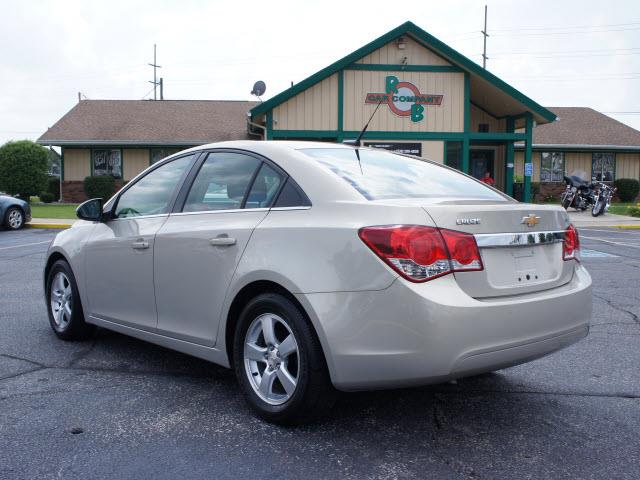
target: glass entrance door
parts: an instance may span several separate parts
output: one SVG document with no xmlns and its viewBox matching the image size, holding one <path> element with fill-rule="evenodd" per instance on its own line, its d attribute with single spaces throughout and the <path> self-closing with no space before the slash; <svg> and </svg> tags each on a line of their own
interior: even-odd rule
<svg viewBox="0 0 640 480">
<path fill-rule="evenodd" d="M 495 154 L 494 150 L 484 149 L 470 149 L 470 163 L 471 175 L 479 180 L 485 177 L 486 172 L 489 172 L 490 177 L 495 180 L 494 160 Z"/>
</svg>

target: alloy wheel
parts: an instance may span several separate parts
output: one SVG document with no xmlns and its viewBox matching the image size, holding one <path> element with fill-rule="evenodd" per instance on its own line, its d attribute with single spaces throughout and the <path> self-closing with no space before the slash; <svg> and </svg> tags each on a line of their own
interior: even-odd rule
<svg viewBox="0 0 640 480">
<path fill-rule="evenodd" d="M 23 221 L 23 217 L 22 213 L 18 210 L 17 209 L 13 209 L 9 214 L 8 219 L 8 225 L 13 229 L 19 229 L 22 225 Z"/>
<path fill-rule="evenodd" d="M 70 281 L 64 272 L 57 272 L 52 280 L 50 288 L 50 306 L 55 325 L 58 329 L 63 330 L 66 328 L 71 320 L 73 305 L 73 294 Z"/>
<path fill-rule="evenodd" d="M 293 332 L 285 320 L 276 314 L 266 313 L 254 319 L 250 325 L 245 336 L 243 356 L 244 360 L 245 372 L 254 391 L 261 399 L 271 405 L 281 405 L 291 398 L 297 387 L 299 375 L 299 347 Z"/>
</svg>

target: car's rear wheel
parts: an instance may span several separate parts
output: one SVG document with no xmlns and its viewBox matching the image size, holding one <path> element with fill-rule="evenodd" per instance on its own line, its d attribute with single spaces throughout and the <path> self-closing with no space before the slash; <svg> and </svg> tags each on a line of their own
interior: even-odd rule
<svg viewBox="0 0 640 480">
<path fill-rule="evenodd" d="M 85 322 L 81 303 L 75 278 L 69 264 L 63 260 L 59 260 L 54 263 L 49 272 L 46 285 L 48 314 L 51 327 L 58 337 L 65 340 L 74 340 L 87 338 L 93 333 L 94 327 Z"/>
<path fill-rule="evenodd" d="M 247 304 L 241 314 L 236 328 L 234 344 L 234 365 L 237 377 L 247 401 L 259 416 L 270 422 L 285 424 L 298 423 L 320 414 L 333 404 L 335 393 L 331 384 L 322 350 L 314 331 L 304 314 L 293 302 L 280 294 L 268 293 L 259 295 Z"/>
<path fill-rule="evenodd" d="M 5 222 L 6 227 L 12 230 L 17 230 L 23 227 L 24 223 L 24 214 L 20 208 L 16 207 L 12 207 L 7 210 L 5 217 Z"/>
</svg>

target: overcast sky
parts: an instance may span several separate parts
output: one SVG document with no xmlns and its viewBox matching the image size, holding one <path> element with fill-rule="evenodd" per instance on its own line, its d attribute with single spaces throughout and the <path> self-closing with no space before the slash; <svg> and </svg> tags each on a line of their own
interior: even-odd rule
<svg viewBox="0 0 640 480">
<path fill-rule="evenodd" d="M 263 79 L 267 85 L 266 99 L 310 75 L 409 19 L 473 60 L 481 64 L 484 1 L 306 1 L 134 1 L 46 1 L 0 0 L 0 144 L 9 139 L 36 138 L 76 104 L 79 91 L 88 99 L 138 99 L 154 97 L 151 90 L 153 43 L 158 45 L 159 74 L 164 78 L 166 99 L 248 99 L 254 80 Z M 604 112 L 640 112 L 640 1 L 488 0 L 488 69 L 544 106 L 588 106 Z M 614 117 L 640 130 L 640 114 L 611 113 Z"/>
</svg>

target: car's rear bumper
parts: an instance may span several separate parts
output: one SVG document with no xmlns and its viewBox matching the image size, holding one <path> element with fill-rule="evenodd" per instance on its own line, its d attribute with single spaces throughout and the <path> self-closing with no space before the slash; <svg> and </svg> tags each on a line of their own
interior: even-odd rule
<svg viewBox="0 0 640 480">
<path fill-rule="evenodd" d="M 388 288 L 380 291 L 305 294 L 297 296 L 310 313 L 321 339 L 334 385 L 341 390 L 384 388 L 433 383 L 508 367 L 540 357 L 576 342 L 588 334 L 592 308 L 591 279 L 584 267 L 578 266 L 572 280 L 564 286 L 536 293 L 481 300 L 471 298 L 460 289 L 454 277 L 450 275 L 422 284 L 415 284 L 399 279 Z"/>
</svg>

